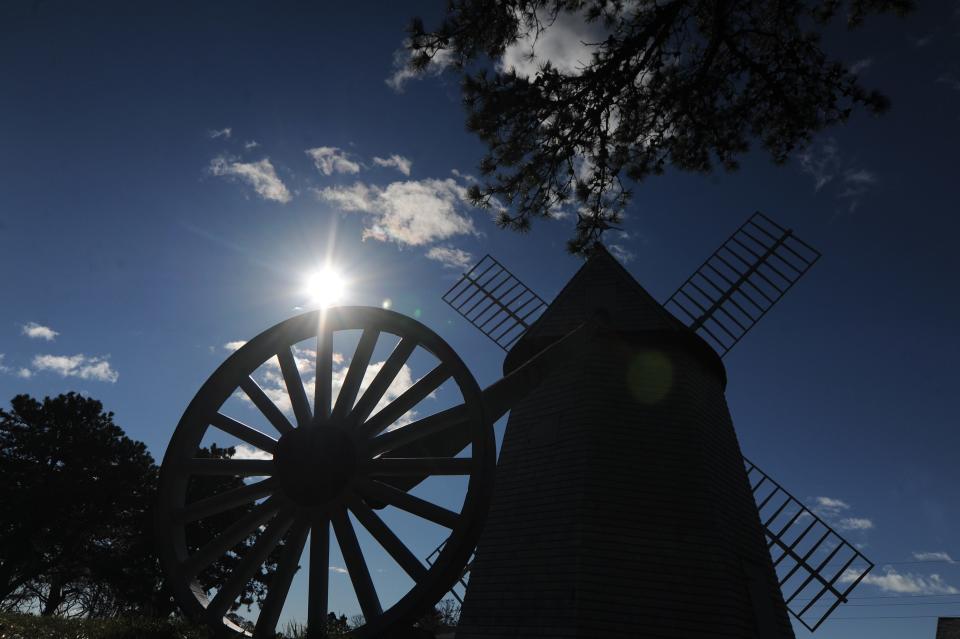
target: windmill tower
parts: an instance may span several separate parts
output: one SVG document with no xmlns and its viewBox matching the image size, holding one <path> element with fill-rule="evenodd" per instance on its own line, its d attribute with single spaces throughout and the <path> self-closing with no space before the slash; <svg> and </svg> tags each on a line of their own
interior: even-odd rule
<svg viewBox="0 0 960 639">
<path fill-rule="evenodd" d="M 816 516 L 742 456 L 724 397 L 726 374 L 721 359 L 817 259 L 818 253 L 758 213 L 729 238 L 662 306 L 601 246 L 531 326 L 527 322 L 544 304 L 496 262 L 471 269 L 444 297 L 451 305 L 506 350 L 505 374 L 588 320 L 599 318 L 600 325 L 580 359 L 552 371 L 539 387 L 511 411 L 499 457 L 494 498 L 472 567 L 457 639 L 524 637 L 692 637 L 793 638 L 787 607 L 811 630 L 841 602 L 872 565 L 851 580 L 850 565 L 869 562 Z"/>
</svg>

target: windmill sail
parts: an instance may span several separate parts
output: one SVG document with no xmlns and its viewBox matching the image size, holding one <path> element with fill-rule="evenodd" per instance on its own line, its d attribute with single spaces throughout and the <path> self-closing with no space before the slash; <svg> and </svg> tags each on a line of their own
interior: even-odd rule
<svg viewBox="0 0 960 639">
<path fill-rule="evenodd" d="M 712 345 L 722 357 L 751 329 L 813 265 L 821 257 L 821 253 L 766 216 L 757 212 L 740 227 L 673 293 L 664 306 Z"/>
<path fill-rule="evenodd" d="M 513 345 L 547 306 L 544 301 L 496 260 L 488 254 L 467 272 L 443 295 L 442 299 L 501 348 L 506 351 Z"/>
<path fill-rule="evenodd" d="M 817 629 L 840 604 L 846 602 L 849 594 L 863 579 L 874 566 L 859 550 L 844 539 L 830 526 L 751 462 L 744 458 L 748 476 L 787 608 L 799 622 L 812 632 Z"/>
</svg>

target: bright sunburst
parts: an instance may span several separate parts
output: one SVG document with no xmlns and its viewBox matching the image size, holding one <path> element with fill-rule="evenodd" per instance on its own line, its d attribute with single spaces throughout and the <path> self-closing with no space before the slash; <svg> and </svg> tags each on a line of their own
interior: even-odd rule
<svg viewBox="0 0 960 639">
<path fill-rule="evenodd" d="M 321 307 L 327 307 L 336 304 L 344 297 L 346 282 L 340 273 L 328 267 L 309 274 L 305 280 L 304 292 L 313 303 Z"/>
</svg>

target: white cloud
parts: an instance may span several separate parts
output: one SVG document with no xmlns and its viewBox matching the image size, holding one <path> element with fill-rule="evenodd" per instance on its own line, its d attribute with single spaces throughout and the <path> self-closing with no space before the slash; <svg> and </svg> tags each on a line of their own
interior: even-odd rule
<svg viewBox="0 0 960 639">
<path fill-rule="evenodd" d="M 251 150 L 260 146 L 258 142 L 254 140 L 251 140 L 244 143 L 244 149 L 249 150 Z"/>
<path fill-rule="evenodd" d="M 212 139 L 222 138 L 228 139 L 231 137 L 232 131 L 232 127 L 227 127 L 217 130 L 208 130 L 208 136 Z"/>
<path fill-rule="evenodd" d="M 473 256 L 469 253 L 461 249 L 449 247 L 435 246 L 430 249 L 426 254 L 427 258 L 440 262 L 444 267 L 459 269 L 463 269 L 469 266 L 473 261 Z"/>
<path fill-rule="evenodd" d="M 393 241 L 403 245 L 419 246 L 459 235 L 476 233 L 473 223 L 461 210 L 468 204 L 467 189 L 452 178 L 400 181 L 391 183 L 385 188 L 358 182 L 350 186 L 331 187 L 315 190 L 316 195 L 321 199 L 339 207 L 344 211 L 370 214 L 369 223 L 363 231 L 363 239 L 369 238 L 381 241 Z"/>
<path fill-rule="evenodd" d="M 332 572 L 339 574 L 349 574 L 348 570 L 345 568 L 337 566 L 331 566 L 333 565 L 329 566 L 329 571 Z"/>
<path fill-rule="evenodd" d="M 601 21 L 587 22 L 581 14 L 561 12 L 551 24 L 549 16 L 540 16 L 545 28 L 538 34 L 534 30 L 506 48 L 503 57 L 498 63 L 498 71 L 512 70 L 521 76 L 529 78 L 535 76 L 542 66 L 548 62 L 560 73 L 566 75 L 580 75 L 584 66 L 591 64 L 594 48 L 585 43 L 603 41 L 607 35 Z"/>
<path fill-rule="evenodd" d="M 949 554 L 945 552 L 913 552 L 912 555 L 915 560 L 920 561 L 943 562 L 951 564 L 956 563 Z"/>
<path fill-rule="evenodd" d="M 871 58 L 866 58 L 857 61 L 851 64 L 849 68 L 850 73 L 854 74 L 858 74 L 872 65 L 873 61 Z"/>
<path fill-rule="evenodd" d="M 350 159 L 349 154 L 336 147 L 324 147 L 309 148 L 305 152 L 312 158 L 317 169 L 325 175 L 329 176 L 335 173 L 342 174 L 356 174 L 361 170 L 361 165 L 357 162 Z"/>
<path fill-rule="evenodd" d="M 409 176 L 411 172 L 412 162 L 408 159 L 397 154 L 393 154 L 386 158 L 374 157 L 373 160 L 374 164 L 384 167 L 395 168 L 405 176 Z"/>
<path fill-rule="evenodd" d="M 223 344 L 223 348 L 228 351 L 234 352 L 246 344 L 246 341 L 242 340 L 238 340 L 236 341 L 231 341 Z"/>
<path fill-rule="evenodd" d="M 824 496 L 820 496 L 815 498 L 818 506 L 826 509 L 843 510 L 849 509 L 851 507 L 846 503 L 841 500 Z"/>
<path fill-rule="evenodd" d="M 213 175 L 239 179 L 247 183 L 254 188 L 258 195 L 264 199 L 284 203 L 291 201 L 291 195 L 285 184 L 281 181 L 269 159 L 265 158 L 257 162 L 246 163 L 235 161 L 224 156 L 219 156 L 212 160 L 209 169 Z"/>
<path fill-rule="evenodd" d="M 107 357 L 88 356 L 83 354 L 79 354 L 71 356 L 53 355 L 35 355 L 32 364 L 34 371 L 49 371 L 54 372 L 64 377 L 75 377 L 87 380 L 94 380 L 115 383 L 118 378 L 118 373 L 111 367 Z"/>
<path fill-rule="evenodd" d="M 5 354 L 1 353 L 0 354 L 0 373 L 6 373 L 11 371 L 11 369 L 2 362 L 4 362 Z"/>
<path fill-rule="evenodd" d="M 273 455 L 267 452 L 257 448 L 243 444 L 234 444 L 235 452 L 232 459 L 249 460 L 273 460 Z"/>
<path fill-rule="evenodd" d="M 33 376 L 33 372 L 28 368 L 20 367 L 16 372 L 16 376 L 24 379 L 28 379 Z"/>
<path fill-rule="evenodd" d="M 410 80 L 427 76 L 438 76 L 453 62 L 453 54 L 448 50 L 441 50 L 433 58 L 424 70 L 417 72 L 410 67 L 410 60 L 409 41 L 403 42 L 403 48 L 395 51 L 393 58 L 393 73 L 385 80 L 386 84 L 397 92 L 402 92 L 406 83 Z"/>
<path fill-rule="evenodd" d="M 872 529 L 874 526 L 873 522 L 868 518 L 851 517 L 849 518 L 843 518 L 836 523 L 837 528 L 843 531 L 866 530 Z"/>
<path fill-rule="evenodd" d="M 22 326 L 22 334 L 34 339 L 43 339 L 47 341 L 52 341 L 60 333 L 46 326 L 41 325 L 35 322 L 30 322 Z"/>
<path fill-rule="evenodd" d="M 883 591 L 899 594 L 926 595 L 943 595 L 960 594 L 960 590 L 948 584 L 937 573 L 926 576 L 908 573 L 902 574 L 889 566 L 885 566 L 883 574 L 867 574 L 861 583 L 869 584 L 878 587 Z M 848 569 L 839 578 L 840 583 L 852 583 L 861 573 Z"/>
<path fill-rule="evenodd" d="M 623 246 L 618 244 L 611 244 L 607 246 L 608 251 L 618 260 L 622 263 L 625 264 L 633 260 L 635 257 L 634 253 L 630 251 Z"/>
</svg>

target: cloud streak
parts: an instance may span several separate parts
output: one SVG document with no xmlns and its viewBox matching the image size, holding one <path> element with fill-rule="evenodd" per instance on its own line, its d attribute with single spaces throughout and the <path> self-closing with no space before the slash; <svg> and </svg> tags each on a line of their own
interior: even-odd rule
<svg viewBox="0 0 960 639">
<path fill-rule="evenodd" d="M 119 375 L 111 366 L 107 356 L 100 357 L 78 354 L 70 356 L 60 355 L 43 354 L 34 356 L 32 363 L 33 371 L 47 371 L 55 373 L 63 377 L 74 377 L 86 380 L 93 380 L 114 383 L 118 380 Z"/>
<path fill-rule="evenodd" d="M 428 250 L 425 257 L 440 262 L 444 267 L 458 269 L 466 269 L 473 261 L 473 257 L 470 253 L 458 248 L 449 247 L 435 246 Z"/>
<path fill-rule="evenodd" d="M 938 574 L 932 574 L 928 576 L 909 573 L 901 573 L 889 566 L 885 566 L 883 575 L 871 573 L 865 576 L 861 583 L 872 585 L 884 592 L 906 595 L 947 595 L 960 594 L 960 590 L 949 584 Z M 860 572 L 848 570 L 839 577 L 840 583 L 852 583 L 859 577 Z"/>
<path fill-rule="evenodd" d="M 376 157 L 373 158 L 373 162 L 378 166 L 390 168 L 394 168 L 407 177 L 411 175 L 412 162 L 408 159 L 397 154 L 393 154 L 386 158 Z"/>
<path fill-rule="evenodd" d="M 312 158 L 315 166 L 320 172 L 327 176 L 335 174 L 357 174 L 361 169 L 361 164 L 351 159 L 348 153 L 336 147 L 331 147 L 323 146 L 305 150 L 304 152 Z"/>
<path fill-rule="evenodd" d="M 210 173 L 215 176 L 237 179 L 250 185 L 260 197 L 266 200 L 284 203 L 289 202 L 292 197 L 290 192 L 278 176 L 274 167 L 268 158 L 249 163 L 239 162 L 225 156 L 218 156 L 211 161 L 209 168 Z"/>
</svg>

